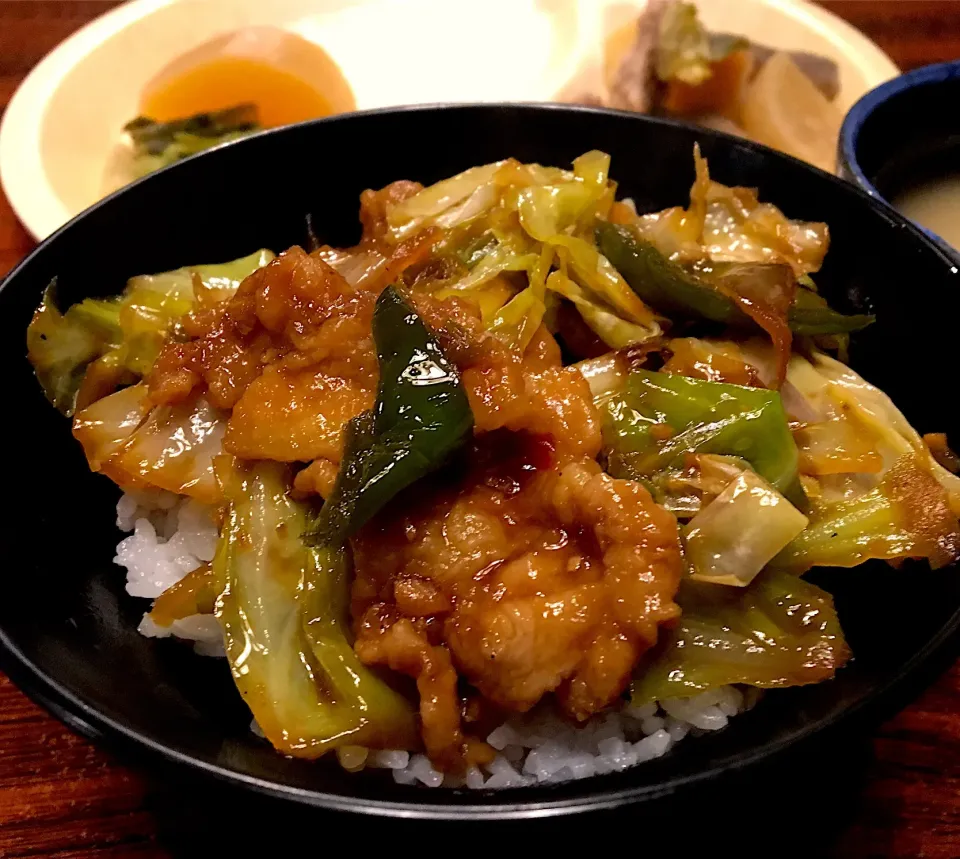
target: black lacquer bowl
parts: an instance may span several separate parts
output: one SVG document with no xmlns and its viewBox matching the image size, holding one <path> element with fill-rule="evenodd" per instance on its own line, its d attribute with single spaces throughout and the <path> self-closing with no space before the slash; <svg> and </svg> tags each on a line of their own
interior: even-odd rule
<svg viewBox="0 0 960 859">
<path fill-rule="evenodd" d="M 131 275 L 241 256 L 265 245 L 278 251 L 305 241 L 307 213 L 321 242 L 346 245 L 358 239 L 358 194 L 403 177 L 429 183 L 468 167 L 507 156 L 561 166 L 593 147 L 612 154 L 612 175 L 643 212 L 686 202 L 693 176 L 692 145 L 698 141 L 717 181 L 752 186 L 794 218 L 828 221 L 834 240 L 818 282 L 837 308 L 875 312 L 878 322 L 853 340 L 851 365 L 891 395 L 921 432 L 945 431 L 960 440 L 960 425 L 950 383 L 960 311 L 960 277 L 946 256 L 913 225 L 851 185 L 762 147 L 715 133 L 633 115 L 573 108 L 522 106 L 468 106 L 408 109 L 338 117 L 265 133 L 212 151 L 144 179 L 85 212 L 41 245 L 3 284 L 0 299 L 2 338 L 2 432 L 6 497 L 0 522 L 5 560 L 0 608 L 0 656 L 16 682 L 81 733 L 292 802 L 376 814 L 439 818 L 518 818 L 602 809 L 686 791 L 804 747 L 842 727 L 858 732 L 917 685 L 934 655 L 942 655 L 960 621 L 960 573 L 908 563 L 898 572 L 879 562 L 851 571 L 815 572 L 816 580 L 833 592 L 855 659 L 830 683 L 769 693 L 754 710 L 733 720 L 727 730 L 683 742 L 665 757 L 622 773 L 555 786 L 483 793 L 419 789 L 395 785 L 385 773 L 349 775 L 330 762 L 311 763 L 283 758 L 249 732 L 250 719 L 222 661 L 201 658 L 174 642 L 143 639 L 135 629 L 147 604 L 124 595 L 122 570 L 113 565 L 115 487 L 89 471 L 64 419 L 46 403 L 25 358 L 25 328 L 46 284 L 56 275 L 62 302 L 119 291 Z"/>
</svg>

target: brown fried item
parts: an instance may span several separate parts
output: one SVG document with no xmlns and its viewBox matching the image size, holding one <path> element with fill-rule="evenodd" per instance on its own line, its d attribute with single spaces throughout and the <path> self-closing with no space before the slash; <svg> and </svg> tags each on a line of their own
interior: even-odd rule
<svg viewBox="0 0 960 859">
<path fill-rule="evenodd" d="M 186 319 L 184 329 L 193 339 L 186 342 L 167 342 L 147 379 L 153 402 L 173 403 L 187 398 L 194 389 L 206 389 L 211 403 L 218 408 L 232 408 L 269 363 L 292 371 L 310 368 L 322 369 L 327 375 L 360 381 L 376 380 L 377 366 L 370 325 L 376 296 L 354 289 L 344 278 L 322 260 L 294 247 L 248 277 L 230 300 L 197 311 Z"/>
<path fill-rule="evenodd" d="M 658 627 L 680 615 L 673 598 L 682 572 L 676 522 L 637 482 L 610 479 L 591 458 L 570 459 L 564 467 L 544 460 L 545 438 L 503 431 L 479 438 L 469 474 L 451 486 L 439 480 L 431 491 L 420 489 L 414 510 L 408 497 L 385 512 L 354 541 L 356 575 L 353 592 L 354 615 L 365 619 L 358 630 L 357 651 L 364 660 L 382 663 L 398 637 L 408 642 L 410 624 L 421 624 L 421 648 L 431 648 L 412 676 L 433 675 L 438 648 L 485 698 L 507 711 L 526 711 L 552 692 L 568 716 L 581 721 L 617 701 L 641 655 L 656 642 Z M 427 739 L 424 715 L 425 741 L 448 749 L 465 742 L 460 720 L 445 722 L 446 740 Z M 484 438 L 499 448 L 484 450 Z M 403 622 L 402 633 L 391 631 Z"/>
<path fill-rule="evenodd" d="M 373 605 L 364 615 L 355 648 L 362 661 L 369 665 L 382 665 L 416 680 L 420 701 L 421 732 L 425 748 L 433 763 L 445 769 L 461 768 L 466 749 L 460 725 L 460 702 L 457 692 L 457 673 L 452 664 L 449 651 L 445 647 L 432 645 L 420 626 L 407 618 L 397 617 L 385 606 Z"/>
<path fill-rule="evenodd" d="M 314 494 L 324 498 L 328 497 L 334 486 L 338 471 L 338 466 L 330 460 L 318 458 L 297 473 L 294 478 L 294 492 L 297 497 L 302 498 Z"/>
<path fill-rule="evenodd" d="M 357 247 L 340 251 L 323 247 L 309 255 L 296 246 L 247 278 L 229 300 L 200 307 L 183 324 L 184 338 L 167 343 L 146 382 L 149 400 L 178 410 L 204 396 L 223 415 L 223 450 L 240 459 L 304 463 L 292 481 L 296 497 L 329 496 L 337 478 L 346 423 L 375 404 L 379 367 L 372 335 L 373 311 L 379 292 L 409 269 L 416 273 L 405 293 L 459 372 L 474 416 L 474 443 L 461 459 L 406 491 L 355 537 L 352 607 L 356 651 L 363 662 L 413 678 L 420 698 L 421 735 L 434 765 L 452 771 L 492 758 L 492 750 L 468 731 L 485 723 L 483 713 L 524 712 L 552 693 L 568 716 L 581 721 L 617 701 L 641 655 L 656 642 L 658 627 L 679 614 L 673 599 L 681 570 L 677 523 L 639 484 L 608 477 L 594 460 L 601 450 L 601 419 L 584 376 L 563 364 L 559 345 L 544 325 L 522 351 L 514 350 L 485 329 L 478 304 L 456 297 L 438 298 L 428 273 L 445 271 L 434 251 L 437 236 L 429 229 L 395 245 L 388 235 L 388 207 L 420 189 L 415 183 L 396 183 L 362 197 L 363 238 Z"/>
<path fill-rule="evenodd" d="M 233 409 L 224 440 L 224 450 L 242 458 L 284 461 L 309 461 L 320 458 L 339 463 L 342 446 L 343 428 L 350 419 L 373 405 L 374 391 L 337 376 L 328 376 L 311 368 L 297 372 L 288 372 L 281 368 L 271 366 L 267 368 L 246 390 Z"/>
</svg>

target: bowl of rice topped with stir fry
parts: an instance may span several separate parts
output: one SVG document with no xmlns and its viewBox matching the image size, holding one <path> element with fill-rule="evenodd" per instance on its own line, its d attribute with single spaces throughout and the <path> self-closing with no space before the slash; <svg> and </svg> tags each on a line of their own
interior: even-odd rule
<svg viewBox="0 0 960 859">
<path fill-rule="evenodd" d="M 921 435 L 887 395 L 856 372 L 857 345 L 884 330 L 883 301 L 822 286 L 857 263 L 830 271 L 832 210 L 811 221 L 815 201 L 833 194 L 878 223 L 896 217 L 814 170 L 749 144 L 663 122 L 584 109 L 463 108 L 459 119 L 471 126 L 512 111 L 517 124 L 583 125 L 562 148 L 526 144 L 519 128 L 473 149 L 503 155 L 442 173 L 372 170 L 380 180 L 359 195 L 360 237 L 351 239 L 346 189 L 299 231 L 268 229 L 235 260 L 165 241 L 162 257 L 183 267 L 129 278 L 134 253 L 125 250 L 126 288 L 47 285 L 26 330 L 27 354 L 39 388 L 63 416 L 61 449 L 119 487 L 115 562 L 126 571 L 125 641 L 139 633 L 140 647 L 229 676 L 247 709 L 245 742 L 349 784 L 374 779 L 428 797 L 474 789 L 534 788 L 670 764 L 672 749 L 714 741 L 801 687 L 841 687 L 861 657 L 841 605 L 823 585 L 886 561 L 884 576 L 943 579 L 960 554 L 960 484 L 945 434 Z M 299 135 L 340 146 L 363 130 L 441 121 L 442 108 L 325 121 L 240 142 L 159 174 L 101 204 L 100 212 L 150 190 L 162 204 L 162 183 L 197 179 L 201 163 L 229 177 L 243 154 Z M 817 192 L 800 212 L 741 182 L 760 166 L 808 177 Z M 639 174 L 674 170 L 669 187 L 689 189 L 651 206 L 629 158 L 653 160 Z M 562 157 L 595 123 L 596 148 Z M 659 135 L 671 144 L 669 158 L 641 148 Z M 113 526 L 109 508 L 84 514 Z M 614 135 L 636 135 L 635 156 Z M 345 189 L 368 183 L 362 175 L 339 181 Z M 929 268 L 947 264 L 925 245 Z"/>
</svg>

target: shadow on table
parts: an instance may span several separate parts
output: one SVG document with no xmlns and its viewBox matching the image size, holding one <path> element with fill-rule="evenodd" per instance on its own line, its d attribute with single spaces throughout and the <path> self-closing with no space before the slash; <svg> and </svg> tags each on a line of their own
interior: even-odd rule
<svg viewBox="0 0 960 859">
<path fill-rule="evenodd" d="M 497 823 L 431 823 L 360 818 L 318 810 L 304 810 L 209 783 L 157 784 L 149 802 L 157 820 L 159 845 L 174 858 L 201 855 L 254 855 L 283 856 L 294 851 L 312 853 L 407 849 L 428 852 L 513 855 L 513 848 L 559 849 L 560 855 L 593 851 L 602 854 L 626 852 L 638 856 L 666 848 L 681 858 L 701 854 L 710 857 L 812 857 L 884 855 L 886 851 L 873 838 L 869 854 L 852 845 L 848 830 L 855 818 L 873 757 L 869 740 L 838 740 L 773 767 L 752 769 L 748 774 L 725 779 L 722 789 L 685 792 L 682 799 L 669 799 L 615 811 L 556 819 Z M 477 851 L 468 850 L 474 837 Z"/>
</svg>

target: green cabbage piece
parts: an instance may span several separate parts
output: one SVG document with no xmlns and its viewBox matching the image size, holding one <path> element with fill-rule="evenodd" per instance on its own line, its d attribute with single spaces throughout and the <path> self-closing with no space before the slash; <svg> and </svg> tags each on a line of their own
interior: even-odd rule
<svg viewBox="0 0 960 859">
<path fill-rule="evenodd" d="M 487 327 L 490 332 L 506 343 L 509 347 L 523 353 L 544 318 L 546 307 L 544 299 L 534 287 L 527 287 L 507 302 L 500 310 Z"/>
<path fill-rule="evenodd" d="M 763 688 L 772 688 L 812 684 L 828 679 L 851 657 L 830 595 L 802 578 L 767 569 L 744 589 L 684 580 L 676 599 L 683 612 L 676 628 L 663 632 L 661 640 L 638 667 L 630 697 L 637 705 L 670 698 L 688 697 L 709 689 L 730 684 L 743 684 Z"/>
<path fill-rule="evenodd" d="M 28 358 L 48 399 L 63 414 L 71 416 L 75 410 L 78 391 L 88 369 L 94 362 L 109 370 L 119 383 L 131 383 L 149 371 L 164 341 L 182 317 L 194 309 L 197 288 L 208 291 L 211 301 L 223 300 L 233 294 L 245 277 L 274 258 L 272 251 L 260 250 L 243 258 L 220 264 L 190 266 L 159 274 L 131 278 L 121 296 L 104 299 L 85 299 L 62 312 L 57 308 L 55 279 L 47 288 L 27 331 Z"/>
<path fill-rule="evenodd" d="M 348 636 L 349 575 L 345 552 L 338 548 L 311 548 L 301 540 L 308 521 L 307 510 L 288 496 L 288 470 L 281 464 L 264 462 L 221 477 L 228 503 L 213 567 L 222 589 L 215 606 L 235 683 L 265 736 L 281 753 L 313 759 L 340 745 L 360 745 L 379 748 L 407 748 L 416 743 L 417 727 L 413 708 L 406 699 L 359 662 Z"/>
<path fill-rule="evenodd" d="M 829 505 L 816 513 L 807 528 L 789 543 L 771 562 L 771 566 L 794 572 L 803 572 L 815 566 L 853 567 L 873 558 L 891 559 L 910 556 L 916 549 L 916 540 L 903 525 L 894 504 L 878 487 L 856 499 Z"/>
<path fill-rule="evenodd" d="M 46 289 L 27 331 L 28 357 L 34 368 L 36 376 L 48 400 L 62 413 L 72 416 L 75 406 L 77 393 L 88 365 L 113 345 L 118 327 L 113 309 L 99 308 L 88 316 L 77 312 L 62 314 L 56 306 L 56 282 L 55 279 Z M 102 326 L 92 322 L 102 314 L 108 323 Z M 91 304 L 87 309 L 93 310 L 95 305 Z"/>
<path fill-rule="evenodd" d="M 870 559 L 896 560 L 910 558 L 926 558 L 935 569 L 960 560 L 960 526 L 950 506 L 947 493 L 934 476 L 911 456 L 904 456 L 886 473 L 877 487 L 855 498 L 822 505 L 812 514 L 809 526 L 790 542 L 771 562 L 771 566 L 800 574 L 814 566 L 854 567 Z"/>
<path fill-rule="evenodd" d="M 484 320 L 495 334 L 512 345 L 527 343 L 550 305 L 548 291 L 571 301 L 592 330 L 611 347 L 618 348 L 650 340 L 662 333 L 658 320 L 613 266 L 596 248 L 593 232 L 597 219 L 608 216 L 617 187 L 609 178 L 610 156 L 595 149 L 574 159 L 572 172 L 509 160 L 475 167 L 428 187 L 387 209 L 388 239 L 397 242 L 431 226 L 471 233 L 471 239 L 454 251 L 454 257 L 468 269 L 454 282 L 445 282 L 436 294 L 442 299 L 454 295 L 472 299 L 483 307 Z M 490 312 L 488 290 L 495 278 L 516 285 L 513 295 L 508 292 Z M 525 275 L 532 292 L 523 296 L 524 285 L 515 277 Z"/>
</svg>

